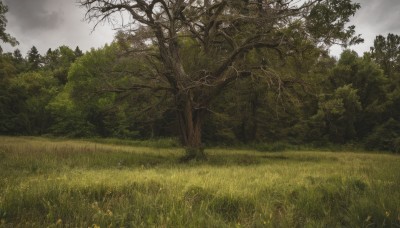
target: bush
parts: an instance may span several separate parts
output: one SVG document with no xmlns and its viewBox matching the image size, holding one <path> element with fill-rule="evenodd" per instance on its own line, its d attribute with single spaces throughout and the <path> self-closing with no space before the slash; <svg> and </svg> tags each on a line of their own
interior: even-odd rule
<svg viewBox="0 0 400 228">
<path fill-rule="evenodd" d="M 375 128 L 373 132 L 366 140 L 365 146 L 367 150 L 380 150 L 391 151 L 396 153 L 400 153 L 400 122 L 397 121 L 393 119 L 390 119 L 385 123 Z"/>
<path fill-rule="evenodd" d="M 397 137 L 397 138 L 393 140 L 393 152 L 398 153 L 400 153 L 400 137 Z"/>
</svg>

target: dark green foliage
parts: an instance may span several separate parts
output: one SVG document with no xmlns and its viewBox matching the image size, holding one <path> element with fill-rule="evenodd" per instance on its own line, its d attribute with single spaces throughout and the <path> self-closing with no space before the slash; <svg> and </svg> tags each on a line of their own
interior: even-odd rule
<svg viewBox="0 0 400 228">
<path fill-rule="evenodd" d="M 338 88 L 334 91 L 334 95 L 327 99 L 326 96 L 321 96 L 319 103 L 319 109 L 317 114 L 313 116 L 314 120 L 324 121 L 325 131 L 324 133 L 328 135 L 330 141 L 337 143 L 343 143 L 356 137 L 356 130 L 354 126 L 357 114 L 361 111 L 361 105 L 357 94 L 357 90 L 354 90 L 350 85 L 346 85 Z"/>
<path fill-rule="evenodd" d="M 281 65 L 281 56 L 277 53 L 264 50 L 251 50 L 242 59 L 244 65 L 264 64 L 266 71 L 272 71 L 268 77 L 256 70 L 251 77 L 237 79 L 211 101 L 202 129 L 205 146 L 238 146 L 268 152 L 289 150 L 309 144 L 311 148 L 325 147 L 329 150 L 341 150 L 345 148 L 358 148 L 363 142 L 368 150 L 384 150 L 399 152 L 400 80 L 398 49 L 398 36 L 391 34 L 386 38 L 378 36 L 370 53 L 359 56 L 353 51 L 344 51 L 338 61 L 329 56 L 325 51 L 315 46 L 311 41 L 303 40 L 299 34 L 289 30 L 287 34 L 298 41 L 299 53 L 285 56 L 286 66 Z M 0 134 L 37 135 L 45 134 L 72 137 L 109 137 L 127 140 L 114 140 L 116 144 L 148 145 L 139 140 L 153 139 L 151 144 L 160 147 L 179 147 L 177 140 L 156 140 L 160 138 L 178 138 L 179 134 L 174 100 L 157 90 L 139 90 L 130 84 L 134 84 L 163 68 L 156 62 L 149 64 L 144 55 L 125 55 L 131 38 L 125 34 L 119 34 L 113 44 L 84 54 L 77 46 L 74 51 L 65 45 L 54 50 L 49 49 L 42 58 L 35 47 L 30 50 L 27 58 L 23 58 L 18 48 L 12 53 L 2 53 L 0 59 Z M 182 62 L 187 72 L 194 74 L 216 63 L 199 50 L 192 39 L 181 38 L 182 55 L 187 56 Z M 308 20 L 309 29 L 318 24 L 319 13 L 313 11 Z M 334 1 L 329 5 L 318 5 L 321 9 L 340 10 Z M 343 26 L 342 21 L 338 21 L 336 26 Z M 200 154 L 193 150 L 194 158 Z M 278 82 L 285 86 L 276 87 Z"/>
<path fill-rule="evenodd" d="M 381 66 L 385 73 L 389 78 L 393 78 L 399 75 L 400 67 L 400 37 L 397 35 L 389 33 L 386 38 L 381 35 L 377 36 L 374 41 L 374 45 L 371 49 L 371 55 L 374 60 Z"/>
<path fill-rule="evenodd" d="M 82 53 L 76 53 L 68 47 L 66 46 L 60 46 L 59 48 L 53 51 L 49 48 L 45 56 L 42 58 L 44 62 L 44 68 L 52 73 L 55 78 L 63 85 L 67 83 L 68 72 L 72 63 L 79 57 L 80 57 L 84 54 Z M 78 49 L 80 52 L 79 48 Z"/>
<path fill-rule="evenodd" d="M 400 122 L 393 119 L 389 119 L 389 120 L 381 125 L 377 126 L 373 131 L 370 136 L 367 137 L 365 147 L 369 150 L 383 150 L 390 151 L 398 153 L 400 153 Z"/>
<path fill-rule="evenodd" d="M 320 45 L 338 42 L 350 44 L 361 42 L 353 26 L 346 27 L 350 18 L 361 5 L 350 1 L 329 0 L 316 2 L 304 15 L 304 20 L 293 21 L 269 34 L 272 43 L 274 37 L 285 37 L 292 46 L 280 45 L 275 49 L 246 48 L 228 68 L 238 74 L 237 78 L 226 75 L 231 80 L 203 104 L 205 120 L 201 120 L 204 145 L 191 151 L 193 156 L 202 155 L 202 148 L 206 145 L 251 147 L 261 151 L 280 151 L 296 148 L 300 145 L 324 146 L 330 149 L 347 148 L 364 143 L 368 149 L 399 152 L 400 80 L 400 39 L 398 35 L 377 36 L 370 53 L 359 56 L 353 51 L 345 50 L 336 62 Z M 156 42 L 149 46 L 129 33 L 119 32 L 111 45 L 85 53 L 78 47 L 72 49 L 66 46 L 50 49 L 42 56 L 33 45 L 25 59 L 17 48 L 13 53 L 0 53 L 0 133 L 20 135 L 49 135 L 73 137 L 108 137 L 122 139 L 136 139 L 133 144 L 143 145 L 138 139 L 153 139 L 154 144 L 163 147 L 178 146 L 177 140 L 155 142 L 160 138 L 178 138 L 180 131 L 177 116 L 177 99 L 157 85 L 169 85 L 168 82 L 150 79 L 155 75 L 169 74 L 160 60 Z M 176 40 L 183 70 L 189 75 L 204 79 L 203 86 L 193 90 L 193 101 L 201 103 L 213 86 L 205 82 L 215 80 L 209 76 L 232 49 L 243 44 L 250 31 L 263 32 L 254 23 L 234 22 L 238 34 L 227 27 L 224 31 L 230 40 L 220 34 L 209 38 L 218 43 L 217 48 L 213 44 L 203 49 L 195 38 L 183 37 Z M 0 0 L 0 39 L 11 44 L 17 44 L 16 40 L 5 31 L 7 7 Z M 242 15 L 258 11 L 244 1 L 231 1 L 226 7 Z M 142 28 L 137 34 L 147 38 L 150 34 L 148 30 Z M 147 51 L 131 52 L 136 46 L 143 48 Z M 287 7 L 279 1 L 280 7 Z"/>
<path fill-rule="evenodd" d="M 135 62 L 129 62 L 133 58 L 117 58 L 120 50 L 116 43 L 111 46 L 107 46 L 102 49 L 90 51 L 70 67 L 68 82 L 63 91 L 51 105 L 55 114 L 61 116 L 58 118 L 68 119 L 67 115 L 76 112 L 89 124 L 94 127 L 92 135 L 98 135 L 106 137 L 131 138 L 149 138 L 158 136 L 172 136 L 170 135 L 161 135 L 160 132 L 164 124 L 169 119 L 162 119 L 167 111 L 168 99 L 164 98 L 162 93 L 150 95 L 148 91 L 140 91 L 133 93 L 129 87 L 129 83 L 135 80 L 134 74 L 144 74 L 148 66 L 143 65 L 140 58 L 136 59 Z M 68 107 L 72 112 L 65 112 L 62 110 Z M 70 131 L 69 129 L 63 129 L 64 133 Z M 122 89 L 126 86 L 126 90 Z"/>
<path fill-rule="evenodd" d="M 349 18 L 354 15 L 355 11 L 361 7 L 360 4 L 355 4 L 350 1 L 352 0 L 330 0 L 330 1 L 319 3 L 312 9 L 306 21 L 306 25 L 311 34 L 317 39 L 321 42 L 326 42 L 330 43 L 330 36 L 326 36 L 326 34 L 333 34 L 337 35 L 339 40 L 345 41 L 351 39 L 350 44 L 355 44 L 363 42 L 363 39 L 358 36 L 354 37 L 355 31 L 355 26 L 344 27 L 350 20 Z"/>
<path fill-rule="evenodd" d="M 23 57 L 19 49 L 16 49 L 13 53 L 11 58 L 13 62 L 14 66 L 16 69 L 16 73 L 20 73 L 25 72 L 28 70 L 28 62 Z"/>
<path fill-rule="evenodd" d="M 34 46 L 28 51 L 27 58 L 29 66 L 29 70 L 34 71 L 38 70 L 41 65 L 41 56 L 38 51 L 36 47 Z"/>
<path fill-rule="evenodd" d="M 260 78 L 239 80 L 212 103 L 212 111 L 204 125 L 205 141 L 209 144 L 213 145 L 253 143 L 259 151 L 281 151 L 292 147 L 287 144 L 312 143 L 316 145 L 327 145 L 331 142 L 336 143 L 347 143 L 366 139 L 369 148 L 396 151 L 398 140 L 397 136 L 388 136 L 386 120 L 400 113 L 397 107 L 400 100 L 396 81 L 389 83 L 383 76 L 382 72 L 369 56 L 359 57 L 354 52 L 344 51 L 337 64 L 326 58 L 320 58 L 309 53 L 309 57 L 304 57 L 302 62 L 310 64 L 299 66 L 295 57 L 287 63 L 291 65 L 284 70 L 277 65 L 273 67 L 289 75 L 298 70 L 307 72 L 314 71 L 312 75 L 302 73 L 299 77 L 316 84 L 312 90 L 317 91 L 316 96 L 312 96 L 303 88 L 295 87 L 291 90 L 286 89 L 279 98 L 268 86 L 261 83 Z M 143 138 L 176 136 L 173 112 L 169 112 L 170 101 L 160 99 L 162 95 L 152 96 L 144 91 L 133 93 L 129 91 L 113 94 L 96 92 L 97 89 L 108 85 L 110 90 L 115 86 L 120 86 L 127 82 L 134 72 L 138 73 L 148 70 L 139 58 L 136 62 L 127 64 L 131 57 L 117 58 L 120 51 L 117 44 L 98 50 L 93 50 L 82 57 L 76 63 L 77 54 L 64 45 L 54 51 L 49 49 L 43 59 L 44 63 L 40 71 L 33 73 L 18 73 L 26 70 L 24 60 L 17 50 L 13 54 L 2 56 L 4 88 L 1 128 L 2 133 L 21 134 L 42 134 L 49 133 L 60 136 L 81 137 L 102 136 L 124 138 Z M 251 52 L 248 57 L 249 64 L 264 54 L 260 52 Z M 269 64 L 273 64 L 274 58 L 269 58 Z M 69 70 L 69 79 L 66 78 L 66 70 Z M 106 76 L 114 81 L 103 80 Z M 194 50 L 187 49 L 188 55 Z"/>
<path fill-rule="evenodd" d="M 30 50 L 27 59 L 22 58 L 20 51 L 16 49 L 13 54 L 9 53 L 3 54 L 0 58 L 2 63 L 4 64 L 2 76 L 2 85 L 5 88 L 0 92 L 4 93 L 0 102 L 0 106 L 3 107 L 0 116 L 0 132 L 3 134 L 21 134 L 34 135 L 50 133 L 55 123 L 54 118 L 48 107 L 51 102 L 59 93 L 61 89 L 60 84 L 56 81 L 60 79 L 60 73 L 66 78 L 67 73 L 71 64 L 75 59 L 73 52 L 65 45 L 54 51 L 49 50 L 44 58 L 42 58 L 35 47 Z M 72 120 L 73 125 L 82 120 L 80 117 Z M 69 124 L 64 122 L 63 124 Z"/>
<path fill-rule="evenodd" d="M 76 58 L 78 58 L 84 55 L 82 51 L 80 50 L 79 46 L 77 46 L 74 51 L 74 54 Z"/>
</svg>

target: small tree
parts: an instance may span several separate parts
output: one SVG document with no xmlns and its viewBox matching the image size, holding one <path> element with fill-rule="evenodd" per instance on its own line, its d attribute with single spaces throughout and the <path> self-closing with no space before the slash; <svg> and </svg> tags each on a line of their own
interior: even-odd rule
<svg viewBox="0 0 400 228">
<path fill-rule="evenodd" d="M 27 56 L 28 62 L 30 65 L 30 70 L 38 70 L 40 66 L 41 62 L 41 56 L 38 51 L 36 47 L 35 46 L 31 46 L 33 47 L 28 51 Z"/>
<path fill-rule="evenodd" d="M 361 41 L 360 37 L 354 37 L 354 26 L 344 27 L 360 5 L 354 4 L 349 0 L 311 0 L 301 4 L 294 0 L 177 0 L 173 1 L 161 0 L 79 0 L 80 4 L 87 8 L 86 19 L 99 22 L 116 22 L 113 16 L 119 13 L 124 17 L 128 14 L 130 18 L 129 22 L 122 25 L 119 37 L 125 38 L 124 46 L 128 52 L 147 59 L 154 68 L 150 70 L 134 84 L 121 88 L 106 88 L 110 91 L 118 92 L 141 89 L 168 91 L 174 102 L 183 143 L 187 149 L 187 159 L 201 159 L 205 157 L 201 139 L 202 125 L 211 101 L 215 98 L 236 79 L 244 77 L 263 77 L 266 83 L 277 87 L 277 93 L 281 93 L 287 85 L 299 81 L 292 77 L 285 77 L 274 73 L 264 63 L 263 58 L 267 52 L 275 52 L 283 62 L 286 57 L 304 51 L 303 47 L 330 45 L 334 43 L 348 44 Z M 245 64 L 246 57 L 255 50 L 265 50 L 249 64 Z"/>
<path fill-rule="evenodd" d="M 82 51 L 79 47 L 80 46 L 77 46 L 74 51 L 75 57 L 78 58 L 84 55 Z"/>
</svg>

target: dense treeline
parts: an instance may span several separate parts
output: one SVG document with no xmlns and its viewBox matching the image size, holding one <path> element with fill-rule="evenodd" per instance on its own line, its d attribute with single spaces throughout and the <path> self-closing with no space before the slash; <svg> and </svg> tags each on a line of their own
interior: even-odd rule
<svg viewBox="0 0 400 228">
<path fill-rule="evenodd" d="M 142 23 L 135 32 L 121 29 L 112 44 L 83 54 L 79 47 L 74 50 L 66 46 L 48 50 L 42 57 L 34 45 L 25 56 L 17 49 L 12 53 L 3 53 L 0 46 L 0 134 L 15 135 L 49 135 L 75 137 L 110 137 L 143 139 L 165 137 L 177 137 L 186 146 L 188 159 L 204 157 L 202 142 L 209 144 L 241 144 L 271 142 L 283 142 L 293 144 L 362 144 L 368 149 L 400 151 L 400 37 L 396 35 L 377 36 L 371 51 L 359 56 L 354 51 L 345 50 L 338 60 L 330 56 L 326 47 L 338 42 L 344 46 L 363 42 L 359 35 L 355 35 L 354 26 L 344 26 L 361 5 L 349 1 L 310 1 L 298 6 L 291 1 L 274 1 L 258 4 L 256 8 L 249 1 L 194 2 L 189 6 L 179 2 L 157 6 L 144 1 L 132 5 L 128 2 L 100 1 L 83 1 L 77 1 L 87 9 L 87 20 L 105 20 L 113 13 L 128 8 L 133 20 Z M 0 0 L 0 40 L 13 46 L 19 42 L 6 31 L 6 13 L 9 9 Z"/>
<path fill-rule="evenodd" d="M 221 94 L 211 105 L 203 131 L 204 141 L 209 144 L 228 144 L 270 142 L 280 141 L 293 144 L 311 143 L 321 145 L 332 143 L 338 144 L 357 143 L 365 145 L 367 149 L 389 150 L 400 152 L 400 37 L 389 33 L 387 37 L 377 36 L 371 51 L 359 56 L 354 51 L 345 50 L 337 61 L 320 48 L 314 47 L 308 48 L 300 54 L 288 57 L 283 66 L 276 54 L 257 51 L 246 54 L 247 65 L 260 60 L 273 72 L 280 75 L 287 75 L 298 79 L 297 83 L 289 82 L 283 87 L 279 87 L 273 83 L 259 83 L 260 78 L 252 77 L 240 78 Z M 134 82 L 136 77 L 146 77 L 146 71 L 158 69 L 133 53 L 127 53 L 124 48 L 124 43 L 130 38 L 119 34 L 113 44 L 83 54 L 78 46 L 74 51 L 65 45 L 53 50 L 49 49 L 42 57 L 34 46 L 24 58 L 18 48 L 12 53 L 0 53 L 0 133 L 10 135 L 50 135 L 76 137 L 90 137 L 94 136 L 144 139 L 158 137 L 179 137 L 178 126 L 172 102 L 162 91 L 135 90 L 135 87 L 121 91 L 115 88 Z M 190 40 L 182 40 L 185 49 L 185 68 L 196 70 L 202 63 L 192 62 L 190 56 L 195 50 L 190 45 Z"/>
</svg>

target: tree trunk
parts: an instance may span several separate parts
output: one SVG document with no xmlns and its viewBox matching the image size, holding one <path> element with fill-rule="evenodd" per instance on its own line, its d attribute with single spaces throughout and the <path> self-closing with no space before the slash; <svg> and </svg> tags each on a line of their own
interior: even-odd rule
<svg viewBox="0 0 400 228">
<path fill-rule="evenodd" d="M 202 143 L 201 137 L 202 131 L 202 124 L 204 117 L 204 110 L 195 108 L 190 97 L 185 97 L 184 100 L 181 100 L 181 105 L 177 105 L 179 106 L 178 113 L 179 125 L 181 133 L 182 141 L 183 145 L 185 146 L 186 152 L 185 156 L 180 161 L 186 162 L 192 160 L 206 160 L 206 157 Z"/>
</svg>

